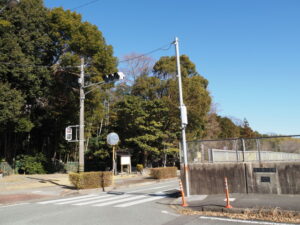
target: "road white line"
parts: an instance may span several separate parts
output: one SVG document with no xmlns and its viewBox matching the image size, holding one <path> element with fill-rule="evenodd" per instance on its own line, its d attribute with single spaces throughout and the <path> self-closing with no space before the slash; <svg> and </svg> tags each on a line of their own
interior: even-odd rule
<svg viewBox="0 0 300 225">
<path fill-rule="evenodd" d="M 180 215 L 173 213 L 163 210 L 162 209 L 161 213 L 166 214 L 173 215 L 171 216 L 179 217 Z"/>
<path fill-rule="evenodd" d="M 254 224 L 271 225 L 296 225 L 294 224 L 278 223 L 269 222 L 259 221 L 242 220 L 236 219 L 223 218 L 215 217 L 211 217 L 201 216 L 198 218 L 203 219 L 213 220 L 224 221 L 230 222 L 243 223 Z"/>
<path fill-rule="evenodd" d="M 99 206 L 97 207 L 101 206 L 105 206 L 114 204 L 124 202 L 138 199 L 145 198 L 146 198 L 146 196 L 140 195 L 141 196 L 136 196 L 130 197 L 123 199 L 119 199 L 114 201 L 108 202 L 103 203 L 94 205 L 92 206 Z"/>
<path fill-rule="evenodd" d="M 231 201 L 235 201 L 237 199 L 235 198 L 229 198 L 230 203 Z M 227 200 L 225 197 L 224 201 L 226 202 Z"/>
<path fill-rule="evenodd" d="M 75 197 L 69 198 L 59 199 L 46 201 L 40 202 L 37 203 L 40 204 L 45 204 L 54 203 L 66 201 L 71 200 L 80 199 L 90 197 L 95 197 L 99 195 L 86 195 L 84 196 Z"/>
<path fill-rule="evenodd" d="M 31 204 L 29 203 L 21 203 L 17 204 L 13 204 L 11 205 L 1 206 L 0 208 L 4 208 L 18 206 Z"/>
<path fill-rule="evenodd" d="M 144 199 L 128 203 L 117 205 L 113 207 L 126 207 L 139 204 L 152 201 L 156 200 L 167 197 L 165 196 L 158 196 L 154 197 L 151 197 Z"/>
</svg>

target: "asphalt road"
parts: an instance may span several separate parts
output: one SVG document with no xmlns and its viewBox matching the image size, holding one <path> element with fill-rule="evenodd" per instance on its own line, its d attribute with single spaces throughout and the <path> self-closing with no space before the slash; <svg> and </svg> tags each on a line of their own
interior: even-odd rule
<svg viewBox="0 0 300 225">
<path fill-rule="evenodd" d="M 183 216 L 178 214 L 170 207 L 176 196 L 175 194 L 178 187 L 178 181 L 168 181 L 154 184 L 150 184 L 137 187 L 117 190 L 105 193 L 101 193 L 93 192 L 88 194 L 65 197 L 53 199 L 29 201 L 17 204 L 0 206 L 0 224 L 3 225 L 65 225 L 154 225 L 192 225 L 201 224 L 205 225 L 220 224 L 258 224 L 271 225 L 275 223 L 246 221 L 230 220 L 221 218 L 194 216 Z"/>
</svg>

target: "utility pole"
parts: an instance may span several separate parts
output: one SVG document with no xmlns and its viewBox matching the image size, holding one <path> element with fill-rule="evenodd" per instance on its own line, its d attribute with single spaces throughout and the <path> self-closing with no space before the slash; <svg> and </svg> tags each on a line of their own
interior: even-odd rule
<svg viewBox="0 0 300 225">
<path fill-rule="evenodd" d="M 186 107 L 183 102 L 182 84 L 181 73 L 180 63 L 179 46 L 179 41 L 177 37 L 176 37 L 174 42 L 175 46 L 176 53 L 177 71 L 178 82 L 179 90 L 179 98 L 180 106 L 179 106 L 181 114 L 181 119 L 182 139 L 182 143 L 184 162 L 184 170 L 185 178 L 186 196 L 188 197 L 190 196 L 189 179 L 189 175 L 187 158 L 187 154 L 186 135 L 185 130 L 188 123 L 187 116 L 187 111 Z"/>
<path fill-rule="evenodd" d="M 82 56 L 81 58 L 80 73 L 80 77 L 78 80 L 80 92 L 80 100 L 79 121 L 79 126 L 78 125 L 72 126 L 68 126 L 66 129 L 65 139 L 69 142 L 79 142 L 79 166 L 78 171 L 80 172 L 84 172 L 84 146 L 85 142 L 84 131 L 84 105 L 85 95 L 89 94 L 91 92 L 96 89 L 92 89 L 90 90 L 85 92 L 85 88 L 88 88 L 96 86 L 107 83 L 111 83 L 117 81 L 122 80 L 126 77 L 125 76 L 122 72 L 117 72 L 103 76 L 103 81 L 95 83 L 90 84 L 85 86 L 84 76 L 84 59 Z M 72 127 L 76 127 L 76 139 L 72 141 Z M 77 127 L 79 127 L 79 140 L 77 138 Z"/>
<path fill-rule="evenodd" d="M 85 58 L 81 57 L 80 76 L 79 84 L 80 86 L 80 106 L 79 125 L 79 172 L 84 172 L 84 130 L 84 102 L 85 98 L 84 87 L 84 59 Z"/>
</svg>

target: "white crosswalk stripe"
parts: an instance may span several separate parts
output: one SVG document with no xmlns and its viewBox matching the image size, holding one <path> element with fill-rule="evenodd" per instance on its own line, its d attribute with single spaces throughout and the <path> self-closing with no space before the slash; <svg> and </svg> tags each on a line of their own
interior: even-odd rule
<svg viewBox="0 0 300 225">
<path fill-rule="evenodd" d="M 105 206 L 114 204 L 124 202 L 138 199 L 147 197 L 142 195 L 141 195 L 139 196 L 135 196 L 131 197 L 127 196 L 128 197 L 124 199 L 120 199 L 109 202 L 105 202 L 100 204 L 92 205 L 95 206 Z"/>
<path fill-rule="evenodd" d="M 100 196 L 105 199 L 98 199 L 94 200 L 81 203 L 76 204 L 72 204 L 75 205 L 79 206 L 82 205 L 88 205 L 101 202 L 105 201 L 109 201 L 117 199 L 124 198 L 128 197 L 128 195 L 118 195 L 116 196 L 109 195 L 105 196 Z"/>
<path fill-rule="evenodd" d="M 134 191 L 126 192 L 122 194 L 118 194 L 108 193 L 98 195 L 94 194 L 87 195 L 75 197 L 65 198 L 40 202 L 36 203 L 44 205 L 48 204 L 61 205 L 86 206 L 86 205 L 98 207 L 106 206 L 119 207 L 127 207 L 153 201 L 168 197 L 162 191 L 150 194 L 143 193 L 145 194 L 139 193 L 143 190 L 136 190 Z M 149 190 L 159 189 L 157 188 L 149 188 Z M 163 191 L 167 191 L 170 189 L 165 190 Z M 164 188 L 163 186 L 159 188 Z"/>
<path fill-rule="evenodd" d="M 37 203 L 40 204 L 47 204 L 51 203 L 50 204 L 52 203 L 63 202 L 67 200 L 68 202 L 68 200 L 83 199 L 93 196 L 98 196 L 96 195 L 86 195 L 84 196 L 74 197 L 70 198 L 66 198 L 62 199 L 54 200 L 39 202 Z"/>
<path fill-rule="evenodd" d="M 57 205 L 63 205 L 75 203 L 89 201 L 91 200 L 94 201 L 99 199 L 111 197 L 112 196 L 106 195 L 108 196 L 101 196 L 97 195 L 99 196 L 94 196 L 81 199 L 69 200 L 67 200 L 63 202 L 55 203 Z"/>
</svg>

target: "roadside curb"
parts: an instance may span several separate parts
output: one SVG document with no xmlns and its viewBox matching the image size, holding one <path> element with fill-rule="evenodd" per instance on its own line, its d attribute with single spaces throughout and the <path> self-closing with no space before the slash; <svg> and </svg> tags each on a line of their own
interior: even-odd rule
<svg viewBox="0 0 300 225">
<path fill-rule="evenodd" d="M 191 206 L 186 207 L 182 207 L 178 201 L 174 200 L 171 205 L 171 209 L 172 208 L 178 213 L 182 215 L 193 216 L 205 216 L 219 218 L 225 218 L 236 219 L 241 221 L 246 220 L 257 221 L 258 224 L 263 221 L 267 222 L 268 221 L 274 224 L 282 224 L 280 223 L 289 224 L 300 224 L 300 212 L 291 210 L 283 210 L 279 208 L 232 208 L 228 209 L 221 206 L 209 206 L 197 207 L 196 209 Z"/>
<path fill-rule="evenodd" d="M 291 210 L 285 210 L 278 208 L 228 208 L 217 206 L 204 206 L 197 208 L 197 210 L 194 210 L 190 207 L 186 207 L 194 211 L 211 212 L 220 212 L 224 213 L 235 214 L 258 213 L 264 213 L 268 214 L 272 213 L 273 214 L 275 210 L 277 212 L 275 213 L 281 214 L 290 213 L 294 216 L 300 216 L 300 212 Z"/>
<path fill-rule="evenodd" d="M 286 214 L 290 214 L 291 216 L 298 217 L 300 218 L 300 211 L 281 209 L 280 207 L 270 208 L 266 207 L 246 208 L 225 208 L 225 204 L 224 206 L 216 205 L 196 206 L 195 205 L 184 207 L 181 204 L 182 201 L 180 197 L 172 201 L 172 207 L 178 210 L 189 210 L 195 212 L 214 212 L 218 213 L 235 214 L 256 214 L 260 213 L 265 214 L 271 214 L 273 215 L 278 214 L 282 214 L 282 215 Z"/>
</svg>

